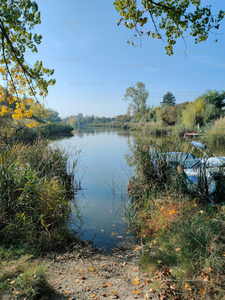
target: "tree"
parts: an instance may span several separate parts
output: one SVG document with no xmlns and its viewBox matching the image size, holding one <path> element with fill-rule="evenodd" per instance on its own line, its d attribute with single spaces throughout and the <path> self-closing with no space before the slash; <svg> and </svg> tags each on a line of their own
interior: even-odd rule
<svg viewBox="0 0 225 300">
<path fill-rule="evenodd" d="M 51 109 L 48 109 L 47 112 L 46 120 L 52 123 L 60 122 L 63 120 L 59 117 L 59 113 L 55 110 Z"/>
<path fill-rule="evenodd" d="M 212 29 L 219 29 L 219 24 L 225 15 L 224 11 L 220 10 L 217 16 L 212 15 L 211 6 L 201 6 L 201 0 L 166 0 L 158 1 L 148 0 L 142 1 L 142 6 L 138 7 L 136 0 L 115 0 L 114 5 L 116 9 L 122 17 L 117 23 L 119 26 L 123 20 L 124 21 L 124 25 L 130 29 L 134 28 L 135 32 L 131 44 L 135 47 L 133 40 L 137 35 L 142 36 L 146 34 L 153 38 L 163 40 L 163 36 L 167 37 L 167 43 L 165 47 L 167 55 L 173 55 L 173 47 L 176 43 L 176 39 L 181 37 L 185 42 L 184 35 L 186 31 L 195 38 L 195 44 L 206 40 L 209 34 Z M 148 29 L 145 34 L 143 29 L 139 29 L 139 25 L 141 27 L 148 23 L 148 18 L 143 16 L 147 14 L 151 21 L 153 29 L 152 30 Z M 126 43 L 130 44 L 130 40 Z"/>
<path fill-rule="evenodd" d="M 142 116 L 145 112 L 146 106 L 146 102 L 149 95 L 149 92 L 146 90 L 145 85 L 145 84 L 141 82 L 137 82 L 136 87 L 136 89 L 134 86 L 130 87 L 126 90 L 126 94 L 124 96 L 123 100 L 128 101 L 130 102 L 127 110 L 129 117 L 131 114 L 135 115 L 138 113 L 142 114 Z"/>
<path fill-rule="evenodd" d="M 7 90 L 12 96 L 11 102 L 16 104 L 15 109 L 9 108 L 5 105 L 1 105 L 0 115 L 13 111 L 12 116 L 17 123 L 24 118 L 28 118 L 32 115 L 26 105 L 33 101 L 33 97 L 38 103 L 37 94 L 39 91 L 39 95 L 44 97 L 48 94 L 48 85 L 54 85 L 55 81 L 54 79 L 48 80 L 44 77 L 53 75 L 54 71 L 43 67 L 42 62 L 37 61 L 34 66 L 30 66 L 25 60 L 26 49 L 32 52 L 38 52 L 37 47 L 41 42 L 42 36 L 33 32 L 34 26 L 41 23 L 40 18 L 40 14 L 37 3 L 30 0 L 9 0 L 11 1 L 0 0 L 0 4 L 1 8 L 0 13 L 0 72 L 3 78 L 7 83 Z M 6 93 L 4 88 L 0 86 L 0 101 L 4 102 Z M 32 98 L 25 98 L 23 97 L 27 92 Z"/>
<path fill-rule="evenodd" d="M 174 106 L 176 103 L 176 99 L 174 95 L 170 92 L 166 92 L 168 93 L 163 96 L 163 101 L 159 103 L 162 105 L 166 105 L 165 104 L 169 106 Z"/>
<path fill-rule="evenodd" d="M 216 91 L 217 90 L 212 91 L 208 89 L 207 91 L 206 89 L 206 93 L 205 93 L 198 98 L 204 99 L 210 104 L 212 104 L 216 106 L 217 108 L 222 109 L 224 106 L 225 108 L 225 101 L 224 103 L 225 97 L 225 91 L 220 91 L 222 92 Z"/>
<path fill-rule="evenodd" d="M 203 125 L 211 120 L 218 118 L 221 114 L 221 110 L 213 104 L 209 104 L 205 98 L 199 97 L 197 98 L 196 98 L 194 102 L 188 104 L 186 108 L 182 113 L 183 124 L 188 128 L 198 124 L 202 126 Z"/>
</svg>

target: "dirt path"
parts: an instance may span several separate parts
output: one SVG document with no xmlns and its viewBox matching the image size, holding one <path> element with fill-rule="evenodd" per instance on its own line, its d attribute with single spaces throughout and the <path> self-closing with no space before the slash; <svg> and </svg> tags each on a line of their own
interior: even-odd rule
<svg viewBox="0 0 225 300">
<path fill-rule="evenodd" d="M 91 245 L 84 247 L 80 245 L 75 245 L 70 253 L 54 256 L 47 258 L 49 264 L 49 278 L 57 292 L 48 299 L 54 300 L 65 299 L 74 300 L 82 300 L 93 299 L 97 300 L 110 299 L 122 299 L 126 300 L 141 299 L 157 299 L 151 292 L 151 281 L 146 275 L 141 272 L 138 262 L 140 254 L 140 245 L 123 244 L 112 253 L 104 253 L 92 247 Z"/>
</svg>

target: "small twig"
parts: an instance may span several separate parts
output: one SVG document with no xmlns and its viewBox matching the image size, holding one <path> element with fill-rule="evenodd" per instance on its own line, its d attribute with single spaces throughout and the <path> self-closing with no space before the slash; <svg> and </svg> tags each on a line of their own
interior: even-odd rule
<svg viewBox="0 0 225 300">
<path fill-rule="evenodd" d="M 151 17 L 152 21 L 156 31 L 160 37 L 163 42 L 164 42 L 164 41 L 161 34 L 159 32 L 154 19 L 153 18 L 151 11 L 149 9 L 149 13 Z"/>
</svg>

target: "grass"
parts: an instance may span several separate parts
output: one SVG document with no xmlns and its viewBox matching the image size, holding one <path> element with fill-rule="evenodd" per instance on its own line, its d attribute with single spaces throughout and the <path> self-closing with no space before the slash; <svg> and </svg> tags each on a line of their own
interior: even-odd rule
<svg viewBox="0 0 225 300">
<path fill-rule="evenodd" d="M 131 205 L 126 209 L 128 219 L 137 230 L 143 244 L 141 264 L 149 275 L 152 290 L 163 299 L 224 299 L 225 287 L 225 205 L 211 205 L 207 191 L 203 191 L 199 185 L 194 190 L 188 188 L 186 179 L 182 175 L 177 173 L 177 169 L 168 165 L 160 150 L 154 151 L 147 146 L 136 146 L 133 152 L 133 161 L 136 167 L 136 174 L 129 183 L 128 190 L 132 198 Z M 224 195 L 224 190 L 219 192 Z"/>
<path fill-rule="evenodd" d="M 222 299 L 225 291 L 225 278 L 224 274 L 225 268 L 225 210 L 218 207 L 209 205 L 205 206 L 200 205 L 192 201 L 178 201 L 169 199 L 165 197 L 160 206 L 151 207 L 151 214 L 149 210 L 140 216 L 140 222 L 145 242 L 144 251 L 142 258 L 142 264 L 146 271 L 157 278 L 153 285 L 156 290 L 163 290 L 169 292 L 170 286 L 163 286 L 165 281 L 171 284 L 176 284 L 176 295 L 181 295 L 187 297 L 184 299 L 213 299 Z M 164 272 L 167 267 L 170 272 Z"/>
<path fill-rule="evenodd" d="M 36 261 L 32 260 L 32 256 L 26 255 L 19 258 L 20 259 L 14 259 L 12 255 L 9 260 L 5 259 L 4 261 L 1 261 L 0 274 L 0 293 L 1 299 L 38 299 L 36 298 L 48 295 L 53 292 L 53 287 L 49 283 L 47 279 L 47 273 L 46 275 L 47 266 Z"/>
<path fill-rule="evenodd" d="M 9 237 L 15 234 L 20 236 L 28 242 L 38 242 L 39 247 L 46 247 L 46 242 L 50 243 L 47 247 L 54 245 L 55 239 L 58 241 L 60 235 L 64 236 L 67 230 L 65 221 L 67 220 L 71 211 L 70 205 L 68 201 L 73 195 L 73 173 L 68 174 L 67 165 L 68 156 L 58 148 L 54 149 L 48 146 L 44 140 L 37 140 L 34 144 L 14 143 L 16 144 L 2 146 L 0 150 L 0 159 L 1 163 L 0 170 L 0 227 L 1 233 Z"/>
<path fill-rule="evenodd" d="M 38 299 L 52 291 L 52 287 L 49 284 L 46 275 L 46 266 L 38 263 L 32 258 L 47 252 L 65 250 L 67 245 L 77 240 L 69 230 L 67 225 L 71 211 L 71 207 L 70 200 L 73 199 L 76 189 L 74 177 L 74 169 L 76 166 L 76 160 L 73 164 L 69 163 L 69 155 L 64 151 L 56 146 L 52 147 L 48 145 L 47 141 L 40 139 L 31 144 L 26 143 L 2 144 L 0 148 L 0 262 L 0 299 Z"/>
<path fill-rule="evenodd" d="M 225 144 L 225 117 L 221 117 L 215 121 L 212 125 L 208 126 L 206 135 L 202 137 L 203 142 L 206 142 L 212 145 L 217 145 Z"/>
</svg>

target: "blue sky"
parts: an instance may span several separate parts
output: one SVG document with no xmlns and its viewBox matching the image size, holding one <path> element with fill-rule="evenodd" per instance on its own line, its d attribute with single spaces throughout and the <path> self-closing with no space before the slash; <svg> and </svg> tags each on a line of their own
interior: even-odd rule
<svg viewBox="0 0 225 300">
<path fill-rule="evenodd" d="M 184 54 L 185 45 L 182 40 L 178 40 L 174 48 L 174 55 L 170 57 L 166 55 L 163 42 L 150 38 L 143 38 L 141 47 L 133 47 L 126 42 L 132 36 L 133 31 L 128 29 L 123 25 L 117 27 L 116 22 L 120 17 L 113 5 L 113 0 L 37 0 L 41 16 L 42 24 L 35 27 L 35 32 L 41 34 L 43 38 L 37 54 L 28 53 L 26 58 L 29 63 L 33 63 L 37 60 L 43 61 L 44 66 L 55 69 L 56 84 L 49 89 L 49 94 L 46 99 L 47 107 L 57 110 L 61 117 L 79 114 L 111 117 L 126 113 L 128 103 L 122 100 L 127 88 L 138 82 L 144 82 L 149 93 L 148 104 L 158 106 L 164 95 L 169 91 L 173 93 L 177 102 L 192 101 L 208 89 L 214 90 L 225 90 L 225 59 L 224 55 L 225 41 L 225 19 L 221 24 L 219 31 L 214 30 L 219 35 L 211 34 L 206 42 L 195 44 L 193 38 L 187 36 L 187 58 Z M 225 0 L 215 1 L 203 0 L 204 5 L 212 4 L 214 14 L 221 9 L 225 10 Z M 149 21 L 144 30 L 154 30 L 152 25 Z M 140 38 L 135 42 L 140 45 Z M 218 42 L 214 42 L 216 38 Z"/>
</svg>

